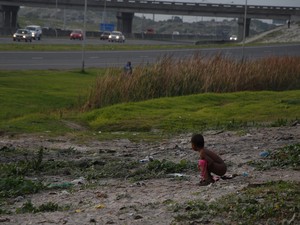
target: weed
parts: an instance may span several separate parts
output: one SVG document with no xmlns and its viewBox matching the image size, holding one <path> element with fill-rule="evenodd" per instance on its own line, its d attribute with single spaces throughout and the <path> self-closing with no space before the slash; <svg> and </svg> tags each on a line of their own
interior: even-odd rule
<svg viewBox="0 0 300 225">
<path fill-rule="evenodd" d="M 21 176 L 24 176 L 29 174 L 30 173 L 38 173 L 40 172 L 42 168 L 42 164 L 44 153 L 44 149 L 45 148 L 41 147 L 36 155 L 34 155 L 34 153 L 25 152 L 24 154 L 24 158 L 25 159 L 16 161 L 17 162 L 4 163 L 0 165 L 0 169 L 4 172 L 0 175 L 0 177 Z M 31 159 L 28 158 L 29 154 L 31 155 Z M 13 153 L 16 155 L 17 153 L 18 152 Z"/>
<path fill-rule="evenodd" d="M 68 205 L 62 207 L 55 203 L 49 202 L 41 205 L 37 207 L 34 206 L 31 201 L 26 201 L 28 202 L 24 203 L 22 207 L 16 209 L 16 213 L 32 213 L 45 212 L 49 212 L 62 211 L 66 210 L 70 208 Z"/>
<path fill-rule="evenodd" d="M 178 163 L 177 163 L 170 161 L 163 159 L 165 160 L 159 161 L 161 160 L 155 160 L 151 161 L 145 166 L 134 171 L 129 177 L 133 180 L 143 180 L 148 179 L 165 177 L 167 174 L 172 173 L 180 173 L 188 171 L 193 171 L 197 168 L 196 164 L 186 160 L 182 160 Z"/>
<path fill-rule="evenodd" d="M 288 123 L 287 119 L 278 119 L 278 120 L 272 123 L 271 126 L 273 127 L 277 127 L 286 126 Z"/>
<path fill-rule="evenodd" d="M 0 198 L 5 197 L 15 197 L 21 195 L 36 193 L 40 190 L 44 189 L 44 185 L 42 183 L 29 180 L 25 179 L 21 177 L 9 177 L 7 178 L 1 178 L 0 181 Z"/>
<path fill-rule="evenodd" d="M 295 183 L 280 181 L 276 182 L 271 182 L 263 184 L 257 187 L 248 188 L 243 190 L 238 193 L 228 195 L 221 198 L 215 203 L 208 204 L 200 200 L 196 200 L 181 204 L 176 204 L 172 209 L 173 211 L 178 213 L 175 217 L 175 221 L 191 221 L 195 220 L 205 222 L 209 221 L 215 224 L 236 224 L 236 220 L 240 222 L 237 224 L 264 224 L 268 221 L 273 221 L 272 224 L 283 224 L 287 219 L 294 218 L 294 221 L 299 221 L 300 195 L 299 188 L 299 183 Z"/>
<path fill-rule="evenodd" d="M 42 146 L 39 150 L 37 155 L 35 159 L 33 159 L 32 164 L 32 166 L 31 166 L 33 170 L 38 171 L 41 169 L 42 165 L 43 157 L 44 149 Z"/>
<path fill-rule="evenodd" d="M 134 181 L 144 180 L 148 179 L 165 177 L 169 173 L 177 173 L 184 172 L 190 170 L 196 170 L 197 166 L 189 161 L 183 160 L 178 163 L 166 160 L 158 161 L 160 160 L 154 160 L 144 164 L 137 161 L 123 160 L 117 160 L 113 161 L 109 161 L 104 165 L 95 165 L 89 168 L 87 168 L 85 172 L 88 179 L 95 179 L 108 177 L 113 178 L 125 178 Z"/>
<path fill-rule="evenodd" d="M 255 166 L 257 169 L 261 170 L 265 170 L 269 169 L 273 167 L 286 168 L 291 168 L 296 170 L 300 170 L 300 144 L 296 144 L 292 145 L 289 145 L 274 151 L 270 152 L 270 154 L 267 158 L 267 160 L 265 160 L 257 162 L 251 162 L 251 165 Z"/>
</svg>

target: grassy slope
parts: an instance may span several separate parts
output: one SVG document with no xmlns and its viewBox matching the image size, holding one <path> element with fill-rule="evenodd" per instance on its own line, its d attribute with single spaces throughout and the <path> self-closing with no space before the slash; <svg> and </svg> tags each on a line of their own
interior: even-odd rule
<svg viewBox="0 0 300 225">
<path fill-rule="evenodd" d="M 48 120 L 51 116 L 50 112 L 55 112 L 59 111 L 59 115 L 67 108 L 73 108 L 80 103 L 87 94 L 90 86 L 95 78 L 101 72 L 100 70 L 85 74 L 75 71 L 0 71 L 0 109 L 1 107 L 0 119 L 1 129 L 7 130 L 26 131 L 35 130 L 32 126 L 32 121 L 35 121 L 41 125 L 41 117 Z M 17 126 L 16 127 L 17 123 L 22 123 Z"/>
<path fill-rule="evenodd" d="M 298 118 L 300 114 L 300 91 L 272 92 L 245 92 L 222 94 L 204 94 L 178 97 L 174 98 L 164 98 L 135 103 L 121 104 L 94 110 L 90 112 L 81 113 L 78 107 L 86 97 L 90 86 L 98 75 L 103 74 L 104 70 L 91 70 L 85 74 L 74 71 L 0 71 L 0 78 L 0 130 L 18 132 L 39 132 L 48 131 L 60 133 L 71 131 L 61 120 L 74 120 L 86 125 L 94 130 L 98 130 L 110 132 L 116 131 L 145 132 L 156 129 L 166 132 L 182 132 L 210 128 L 229 128 L 243 125 L 247 122 L 275 122 L 279 120 L 285 120 L 289 121 Z"/>
<path fill-rule="evenodd" d="M 154 128 L 160 129 L 166 131 L 178 132 L 205 129 L 211 127 L 225 127 L 229 128 L 251 122 L 272 122 L 280 120 L 290 120 L 294 119 L 300 115 L 300 106 L 299 91 L 277 92 L 242 92 L 222 94 L 215 94 L 211 93 L 169 98 L 164 98 L 135 103 L 122 104 L 95 110 L 85 114 L 83 118 L 95 129 L 111 131 L 121 130 L 148 131 Z"/>
</svg>

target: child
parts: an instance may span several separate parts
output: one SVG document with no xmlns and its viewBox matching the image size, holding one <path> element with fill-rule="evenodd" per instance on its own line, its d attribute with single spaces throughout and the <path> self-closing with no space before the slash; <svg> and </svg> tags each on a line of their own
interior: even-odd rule
<svg viewBox="0 0 300 225">
<path fill-rule="evenodd" d="M 211 151 L 204 148 L 204 139 L 202 135 L 200 134 L 195 134 L 191 139 L 192 149 L 195 151 L 199 152 L 200 156 L 200 158 L 198 162 L 198 168 L 201 172 L 201 178 L 200 185 L 203 186 L 207 185 L 214 182 L 214 180 L 211 174 L 212 173 L 216 174 L 217 175 L 222 176 L 226 173 L 227 169 L 227 168 L 223 160 L 215 153 Z"/>
</svg>

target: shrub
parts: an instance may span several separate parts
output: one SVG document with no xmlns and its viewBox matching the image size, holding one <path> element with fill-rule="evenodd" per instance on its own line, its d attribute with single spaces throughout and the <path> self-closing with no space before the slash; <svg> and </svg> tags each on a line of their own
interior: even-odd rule
<svg viewBox="0 0 300 225">
<path fill-rule="evenodd" d="M 223 92 L 252 91 L 269 90 L 276 91 L 298 89 L 300 88 L 300 57 L 271 57 L 257 60 L 241 61 L 232 60 L 219 55 L 209 58 L 205 58 L 198 54 L 196 54 L 188 58 L 182 59 L 176 59 L 170 56 L 163 57 L 152 65 L 135 67 L 132 76 L 125 76 L 120 69 L 108 69 L 103 77 L 98 77 L 95 83 L 84 106 L 84 110 L 99 108 L 117 103 L 141 101 L 154 98 L 178 96 L 210 92 L 225 93 Z"/>
</svg>

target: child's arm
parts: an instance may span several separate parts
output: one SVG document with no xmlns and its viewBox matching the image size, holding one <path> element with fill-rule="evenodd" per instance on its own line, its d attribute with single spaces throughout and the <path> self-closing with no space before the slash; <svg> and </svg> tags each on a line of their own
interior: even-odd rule
<svg viewBox="0 0 300 225">
<path fill-rule="evenodd" d="M 205 153 L 204 149 L 202 149 L 199 151 L 200 157 L 200 159 L 205 159 Z"/>
</svg>

